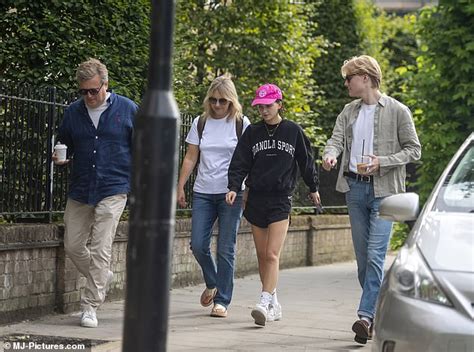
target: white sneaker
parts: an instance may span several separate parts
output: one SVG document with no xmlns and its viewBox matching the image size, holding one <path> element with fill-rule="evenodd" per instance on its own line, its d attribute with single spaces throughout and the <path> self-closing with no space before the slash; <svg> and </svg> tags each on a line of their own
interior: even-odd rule
<svg viewBox="0 0 474 352">
<path fill-rule="evenodd" d="M 86 309 L 88 310 L 83 311 L 81 318 L 81 325 L 82 327 L 95 328 L 98 326 L 98 322 L 95 311 L 91 309 Z"/>
<path fill-rule="evenodd" d="M 254 318 L 255 324 L 262 326 L 265 326 L 266 322 L 268 318 L 268 311 L 269 305 L 271 302 L 272 298 L 271 294 L 270 294 L 266 292 L 262 292 L 260 299 L 260 301 L 252 311 L 250 315 Z"/>
<path fill-rule="evenodd" d="M 268 314 L 267 321 L 271 322 L 272 321 L 276 321 L 281 320 L 282 316 L 282 309 L 280 304 L 279 303 L 275 304 L 270 303 L 268 310 Z"/>
<path fill-rule="evenodd" d="M 254 319 L 256 325 L 265 326 L 266 322 L 268 318 L 268 305 L 263 305 L 259 303 L 260 304 L 257 304 L 255 308 L 252 310 L 251 315 Z"/>
</svg>

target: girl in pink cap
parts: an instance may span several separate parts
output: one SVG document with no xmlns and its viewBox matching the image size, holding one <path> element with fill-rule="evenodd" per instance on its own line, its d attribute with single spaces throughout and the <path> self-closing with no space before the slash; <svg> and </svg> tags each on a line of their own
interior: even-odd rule
<svg viewBox="0 0 474 352">
<path fill-rule="evenodd" d="M 266 322 L 282 319 L 282 310 L 277 298 L 276 289 L 279 273 L 279 259 L 288 228 L 292 197 L 296 184 L 298 168 L 309 190 L 310 198 L 315 205 L 321 205 L 318 190 L 319 184 L 310 142 L 299 125 L 289 120 L 283 119 L 280 114 L 282 107 L 282 93 L 279 87 L 273 84 L 266 84 L 258 87 L 252 105 L 257 107 L 263 120 L 248 127 L 239 141 L 233 155 L 228 173 L 228 191 L 226 198 L 227 204 L 233 204 L 243 181 L 249 189 L 248 197 L 245 204 L 244 215 L 251 225 L 257 254 L 262 291 L 259 301 L 251 313 L 257 325 L 265 326 Z"/>
</svg>

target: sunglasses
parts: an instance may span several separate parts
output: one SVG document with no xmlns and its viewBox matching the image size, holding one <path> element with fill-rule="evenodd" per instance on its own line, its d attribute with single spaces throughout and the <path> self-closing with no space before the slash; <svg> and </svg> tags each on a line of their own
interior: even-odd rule
<svg viewBox="0 0 474 352">
<path fill-rule="evenodd" d="M 99 88 L 85 89 L 79 89 L 78 92 L 81 95 L 85 96 L 89 94 L 93 96 L 94 96 L 98 95 L 100 91 L 104 84 L 104 81 Z"/>
<path fill-rule="evenodd" d="M 228 103 L 229 101 L 227 99 L 223 98 L 219 98 L 219 99 L 212 97 L 211 98 L 210 96 L 209 101 L 212 105 L 216 105 L 218 101 L 219 105 L 224 105 Z"/>
<path fill-rule="evenodd" d="M 357 75 L 358 74 L 353 74 L 351 75 L 347 75 L 345 78 L 345 82 L 346 80 L 349 84 L 350 83 L 353 77 Z"/>
</svg>

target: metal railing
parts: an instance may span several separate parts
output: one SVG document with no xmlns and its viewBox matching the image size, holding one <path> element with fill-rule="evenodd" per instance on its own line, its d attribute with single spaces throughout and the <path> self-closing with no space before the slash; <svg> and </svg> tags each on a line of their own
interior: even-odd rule
<svg viewBox="0 0 474 352">
<path fill-rule="evenodd" d="M 61 214 L 64 210 L 67 198 L 69 167 L 54 167 L 51 158 L 57 129 L 62 119 L 65 108 L 77 98 L 76 93 L 64 92 L 54 87 L 38 88 L 21 85 L 15 82 L 0 82 L 0 216 L 10 220 L 27 221 L 52 221 L 55 214 Z M 325 209 L 344 209 L 344 200 L 341 194 L 337 194 L 334 190 L 335 176 L 322 172 L 321 185 Z M 185 139 L 195 116 L 183 113 L 181 117 L 179 152 L 179 167 L 186 152 Z M 311 212 L 313 208 L 306 199 L 305 186 L 299 185 L 294 198 L 294 205 L 299 211 Z M 188 209 L 178 209 L 177 212 L 186 212 L 192 208 L 192 188 L 195 177 L 195 172 L 186 184 L 185 191 L 188 204 Z"/>
<path fill-rule="evenodd" d="M 6 82 L 0 82 L 0 214 L 19 216 L 24 213 L 27 217 L 33 214 L 47 216 L 50 220 L 52 213 L 61 211 L 64 207 L 66 197 L 68 168 L 59 168 L 53 171 L 53 166 L 51 160 L 52 149 L 54 145 L 54 133 L 66 107 L 74 98 L 73 94 L 60 92 L 55 87 L 45 88 L 34 88 Z"/>
</svg>

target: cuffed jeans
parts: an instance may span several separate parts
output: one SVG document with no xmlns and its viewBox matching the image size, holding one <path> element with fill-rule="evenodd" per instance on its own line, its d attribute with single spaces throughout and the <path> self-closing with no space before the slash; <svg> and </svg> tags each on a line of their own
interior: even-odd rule
<svg viewBox="0 0 474 352">
<path fill-rule="evenodd" d="M 81 306 L 82 310 L 96 309 L 105 300 L 106 290 L 106 285 L 112 252 L 112 245 L 118 223 L 126 203 L 127 197 L 125 193 L 104 198 L 95 206 L 78 202 L 69 198 L 67 202 L 64 217 L 65 226 L 64 247 L 66 252 L 77 268 L 86 278 L 86 285 L 81 300 Z M 90 237 L 90 249 L 86 246 Z"/>
<path fill-rule="evenodd" d="M 207 288 L 217 288 L 217 293 L 214 299 L 214 303 L 220 304 L 226 307 L 230 304 L 233 291 L 234 267 L 236 242 L 236 238 L 242 214 L 242 192 L 239 192 L 232 207 L 225 202 L 225 193 L 219 194 L 206 194 L 194 192 L 193 200 L 192 217 L 191 248 L 196 259 L 201 267 Z M 211 253 L 211 244 L 212 230 L 216 219 L 218 219 L 217 256 L 217 265 Z"/>
<path fill-rule="evenodd" d="M 346 193 L 346 200 L 350 219 L 353 244 L 357 262 L 358 272 L 358 279 L 362 289 L 362 294 L 357 314 L 374 319 L 376 303 L 383 277 L 384 267 L 384 263 L 392 226 L 392 222 L 384 220 L 378 217 L 379 207 L 380 203 L 383 198 L 375 198 L 373 188 L 373 184 L 359 181 L 350 178 L 346 178 L 350 187 L 350 191 Z"/>
</svg>

